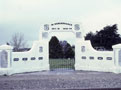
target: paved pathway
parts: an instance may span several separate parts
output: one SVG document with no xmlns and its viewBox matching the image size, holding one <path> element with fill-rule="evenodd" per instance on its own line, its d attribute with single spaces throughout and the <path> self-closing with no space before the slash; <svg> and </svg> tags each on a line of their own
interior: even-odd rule
<svg viewBox="0 0 121 90">
<path fill-rule="evenodd" d="M 0 76 L 0 90 L 75 90 L 87 89 L 102 88 L 121 88 L 121 74 L 108 73 L 98 72 L 79 71 L 66 71 L 62 72 L 58 71 L 59 72 L 53 71 L 47 71 L 43 72 L 37 72 L 31 73 L 17 74 L 9 76 Z"/>
</svg>

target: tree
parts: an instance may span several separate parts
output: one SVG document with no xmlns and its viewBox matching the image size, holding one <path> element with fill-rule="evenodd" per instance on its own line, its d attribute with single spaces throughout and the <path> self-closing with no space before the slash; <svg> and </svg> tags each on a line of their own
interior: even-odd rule
<svg viewBox="0 0 121 90">
<path fill-rule="evenodd" d="M 74 46 L 72 46 L 66 41 L 60 41 L 61 46 L 63 51 L 63 58 L 74 58 L 74 53 L 75 55 L 74 50 Z"/>
<path fill-rule="evenodd" d="M 87 33 L 89 34 L 86 34 L 85 40 L 90 40 L 94 38 L 95 34 L 91 32 Z"/>
<path fill-rule="evenodd" d="M 24 34 L 20 33 L 17 33 L 13 34 L 13 35 L 11 39 L 9 44 L 12 46 L 13 46 L 13 51 L 16 51 L 14 52 L 18 51 L 20 51 L 18 50 L 26 47 L 27 47 L 27 43 L 24 39 Z"/>
<path fill-rule="evenodd" d="M 65 58 L 74 58 L 74 52 L 70 44 L 68 42 L 65 48 Z"/>
<path fill-rule="evenodd" d="M 59 42 L 59 41 L 56 36 L 53 36 L 49 42 L 49 57 L 52 58 L 62 58 L 63 57 L 63 53 L 62 48 Z"/>
<path fill-rule="evenodd" d="M 91 40 L 92 46 L 95 47 L 103 47 L 108 50 L 112 50 L 112 45 L 114 45 L 120 43 L 121 43 L 121 38 L 117 31 L 118 30 L 117 25 L 118 24 L 115 24 L 111 26 L 107 26 L 105 27 L 101 30 L 96 32 L 96 34 L 90 33 L 87 34 L 85 38 L 86 39 Z"/>
</svg>

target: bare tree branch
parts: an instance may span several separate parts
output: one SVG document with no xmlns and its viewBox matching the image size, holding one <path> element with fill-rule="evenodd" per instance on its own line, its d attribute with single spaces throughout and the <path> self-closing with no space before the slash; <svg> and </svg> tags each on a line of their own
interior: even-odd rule
<svg viewBox="0 0 121 90">
<path fill-rule="evenodd" d="M 11 44 L 14 48 L 14 51 L 19 51 L 19 49 L 27 47 L 27 44 L 25 40 L 24 39 L 24 34 L 20 33 L 15 33 L 12 37 L 10 42 L 10 46 Z"/>
</svg>

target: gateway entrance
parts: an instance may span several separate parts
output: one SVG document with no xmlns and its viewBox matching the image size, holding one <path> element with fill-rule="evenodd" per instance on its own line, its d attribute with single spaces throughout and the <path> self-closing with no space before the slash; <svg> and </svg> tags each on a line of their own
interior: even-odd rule
<svg viewBox="0 0 121 90">
<path fill-rule="evenodd" d="M 50 70 L 75 70 L 75 45 L 73 44 L 75 40 L 72 38 L 74 38 L 74 34 L 71 32 L 60 32 L 62 33 L 57 34 L 59 33 L 52 33 L 52 34 L 50 33 L 49 49 L 49 58 Z"/>
<path fill-rule="evenodd" d="M 91 44 L 89 40 L 85 41 L 83 36 L 83 32 L 81 28 L 81 24 L 79 23 L 75 23 L 69 22 L 71 23 L 60 22 L 56 22 L 58 23 L 54 23 L 42 24 L 41 26 L 39 35 L 40 39 L 36 41 L 34 41 L 32 46 L 31 50 L 24 52 L 12 52 L 12 47 L 8 45 L 1 45 L 0 48 L 0 75 L 8 74 L 7 75 L 18 73 L 29 72 L 38 71 L 60 69 L 82 70 L 108 72 L 121 73 L 121 62 L 120 58 L 121 54 L 121 44 L 115 45 L 113 47 L 113 51 L 97 51 L 93 49 Z M 74 59 L 69 57 L 69 58 L 64 56 L 62 57 L 59 55 L 61 55 L 59 52 L 58 54 L 60 57 L 58 59 L 58 56 L 56 61 L 56 57 L 52 58 L 52 60 L 48 57 L 52 54 L 49 54 L 50 49 L 49 44 L 51 35 L 53 32 L 53 36 L 57 35 L 54 33 L 57 32 L 58 34 L 62 34 L 61 36 L 63 36 L 63 32 L 67 32 L 66 36 L 74 36 L 73 38 L 75 42 L 74 44 L 75 46 L 75 57 Z M 58 47 L 54 50 L 58 50 L 60 48 Z M 51 45 L 54 47 L 56 47 L 56 45 Z M 68 34 L 70 33 L 74 34 L 72 35 Z M 67 39 L 68 42 L 68 40 L 66 37 L 65 40 Z"/>
<path fill-rule="evenodd" d="M 47 53 L 49 66 L 50 70 L 75 70 L 75 64 L 77 57 L 76 59 L 77 54 L 75 50 L 77 50 L 76 48 L 78 44 L 78 40 L 81 40 L 82 38 L 82 34 L 81 25 L 78 23 L 68 23 L 62 22 L 59 22 L 55 23 L 51 23 L 42 25 L 40 25 L 44 27 L 41 27 L 40 38 L 41 39 L 47 42 L 48 46 L 47 44 L 47 51 L 48 49 Z M 65 55 L 69 53 L 69 51 L 65 53 L 64 51 L 68 48 L 64 48 L 66 45 L 65 46 L 61 44 L 68 44 L 70 45 L 66 39 L 67 38 L 63 38 L 65 39 L 65 41 L 61 41 L 61 43 L 58 39 L 57 41 L 58 37 L 56 37 L 56 33 L 60 34 L 60 37 L 63 37 L 63 34 L 61 33 L 67 33 L 66 35 L 70 37 L 74 36 L 73 37 L 74 46 L 70 46 L 71 49 L 69 50 L 72 50 L 72 55 L 67 56 Z M 59 51 L 60 47 L 62 51 Z M 54 53 L 56 54 L 52 56 L 51 54 L 55 54 Z M 52 43 L 50 42 L 52 39 Z M 56 44 L 55 44 L 53 43 L 58 43 Z M 56 45 L 58 44 L 59 44 L 60 45 Z M 74 53 L 74 57 L 73 55 Z"/>
</svg>

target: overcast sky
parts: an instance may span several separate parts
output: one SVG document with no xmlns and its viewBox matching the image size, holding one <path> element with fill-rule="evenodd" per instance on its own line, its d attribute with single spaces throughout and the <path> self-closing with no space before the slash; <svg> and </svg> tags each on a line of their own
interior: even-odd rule
<svg viewBox="0 0 121 90">
<path fill-rule="evenodd" d="M 82 28 L 85 32 L 86 33 L 90 31 L 92 31 L 94 32 L 101 29 L 107 25 L 119 24 L 118 25 L 120 35 L 121 33 L 121 0 L 0 0 L 0 44 L 3 44 L 10 40 L 10 39 L 13 33 L 20 32 L 24 33 L 25 37 L 25 39 L 29 41 L 30 42 L 34 40 L 38 40 L 39 38 L 39 32 L 41 23 L 46 23 L 55 21 L 67 21 L 78 22 L 82 23 Z M 67 35 L 66 35 L 62 37 L 65 37 L 65 39 Z"/>
</svg>

